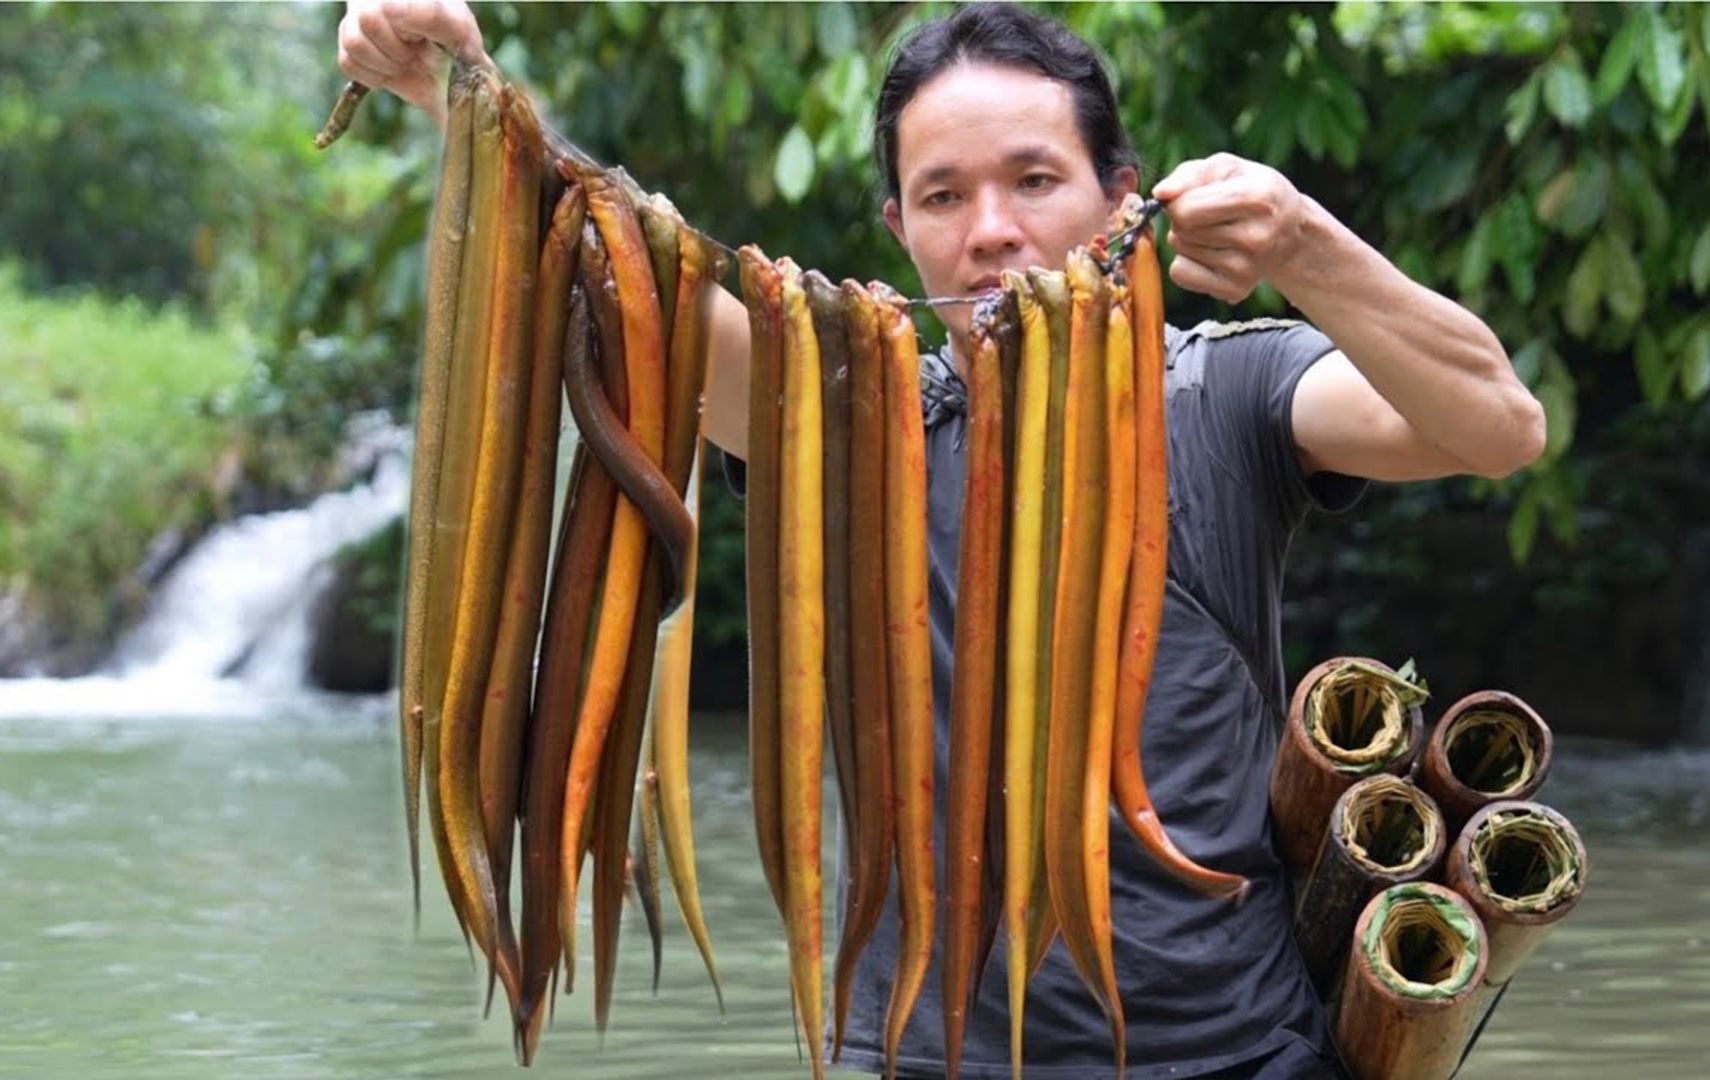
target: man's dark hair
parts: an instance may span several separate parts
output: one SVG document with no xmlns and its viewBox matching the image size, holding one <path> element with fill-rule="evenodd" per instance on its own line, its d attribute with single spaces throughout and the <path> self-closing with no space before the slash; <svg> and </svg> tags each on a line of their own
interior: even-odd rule
<svg viewBox="0 0 1710 1080">
<path fill-rule="evenodd" d="M 873 134 L 875 151 L 888 196 L 900 199 L 900 181 L 896 162 L 899 116 L 922 85 L 943 71 L 964 61 L 977 61 L 1033 71 L 1067 85 L 1073 96 L 1077 125 L 1101 185 L 1108 191 L 1121 167 L 1139 168 L 1140 161 L 1122 126 L 1111 81 L 1092 46 L 1061 24 L 1009 3 L 976 3 L 919 27 L 898 48 L 885 77 L 878 96 Z"/>
</svg>

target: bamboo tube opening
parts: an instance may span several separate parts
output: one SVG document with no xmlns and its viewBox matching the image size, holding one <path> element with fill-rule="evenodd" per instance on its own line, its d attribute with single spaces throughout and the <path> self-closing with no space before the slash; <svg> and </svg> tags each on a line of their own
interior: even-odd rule
<svg viewBox="0 0 1710 1080">
<path fill-rule="evenodd" d="M 1452 775 L 1468 788 L 1489 796 L 1508 796 L 1520 791 L 1536 776 L 1540 754 L 1537 729 L 1526 718 L 1504 710 L 1481 709 L 1469 711 L 1455 718 L 1444 735 L 1444 750 Z"/>
<path fill-rule="evenodd" d="M 1583 889 L 1584 865 L 1569 834 L 1556 821 L 1525 808 L 1491 814 L 1470 844 L 1472 874 L 1497 905 L 1510 912 L 1546 912 L 1575 899 Z"/>
<path fill-rule="evenodd" d="M 1369 925 L 1362 946 L 1375 974 L 1395 991 L 1409 997 L 1434 999 L 1452 997 L 1473 977 L 1480 954 L 1477 920 L 1450 900 L 1408 884 L 1391 890 L 1379 900 L 1387 902 L 1387 908 Z"/>
<path fill-rule="evenodd" d="M 1307 730 L 1312 741 L 1340 770 L 1359 772 L 1388 762 L 1406 750 L 1409 732 L 1406 702 L 1394 676 L 1360 665 L 1347 665 L 1326 674 L 1311 690 L 1306 707 Z"/>
<path fill-rule="evenodd" d="M 1436 813 L 1422 792 L 1399 777 L 1380 776 L 1365 782 L 1367 786 L 1351 793 L 1344 803 L 1337 829 L 1349 853 L 1355 860 L 1381 872 L 1396 874 L 1415 870 L 1440 849 L 1443 826 L 1440 814 Z"/>
</svg>

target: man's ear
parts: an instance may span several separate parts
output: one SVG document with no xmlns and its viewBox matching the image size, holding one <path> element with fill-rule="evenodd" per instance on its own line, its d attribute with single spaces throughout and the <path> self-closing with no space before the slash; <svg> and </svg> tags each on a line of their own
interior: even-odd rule
<svg viewBox="0 0 1710 1080">
<path fill-rule="evenodd" d="M 1114 211 L 1128 194 L 1135 193 L 1138 189 L 1138 172 L 1133 166 L 1123 166 L 1116 171 L 1106 189 L 1106 193 L 1110 206 L 1110 210 Z"/>
<path fill-rule="evenodd" d="M 907 252 L 909 248 L 903 229 L 901 213 L 897 200 L 893 197 L 888 197 L 883 204 L 882 215 L 887 226 L 901 247 Z"/>
</svg>

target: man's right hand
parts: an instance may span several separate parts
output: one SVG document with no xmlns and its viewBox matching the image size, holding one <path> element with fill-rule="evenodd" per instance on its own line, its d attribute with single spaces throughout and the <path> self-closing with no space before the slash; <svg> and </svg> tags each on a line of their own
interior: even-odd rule
<svg viewBox="0 0 1710 1080">
<path fill-rule="evenodd" d="M 429 113 L 443 130 L 447 121 L 445 96 L 439 79 L 447 52 L 470 63 L 489 63 L 475 18 L 465 0 L 349 0 L 338 34 L 338 64 L 346 76 L 374 90 L 387 90 Z M 747 312 L 742 302 L 720 287 L 715 290 L 711 329 L 712 345 L 703 404 L 703 434 L 726 451 L 746 458 L 750 332 Z"/>
<path fill-rule="evenodd" d="M 468 62 L 487 62 L 479 26 L 464 0 L 349 0 L 338 34 L 338 61 L 340 69 L 350 78 L 371 88 L 387 90 L 429 113 L 442 129 L 446 121 L 446 103 L 439 76 L 444 66 L 444 50 Z"/>
</svg>

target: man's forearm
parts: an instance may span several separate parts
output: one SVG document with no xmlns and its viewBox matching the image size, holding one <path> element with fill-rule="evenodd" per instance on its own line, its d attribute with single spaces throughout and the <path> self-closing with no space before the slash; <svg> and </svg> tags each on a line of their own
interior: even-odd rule
<svg viewBox="0 0 1710 1080">
<path fill-rule="evenodd" d="M 1536 458 L 1543 445 L 1544 421 L 1537 401 L 1515 375 L 1503 345 L 1483 321 L 1453 301 L 1413 281 L 1313 201 L 1298 250 L 1285 272 L 1272 278 L 1272 283 L 1338 346 L 1372 386 L 1420 435 L 1479 473 L 1504 476 Z"/>
<path fill-rule="evenodd" d="M 747 312 L 742 302 L 722 287 L 714 286 L 710 350 L 702 408 L 702 432 L 705 437 L 733 456 L 746 460 L 747 448 L 750 334 Z"/>
</svg>

